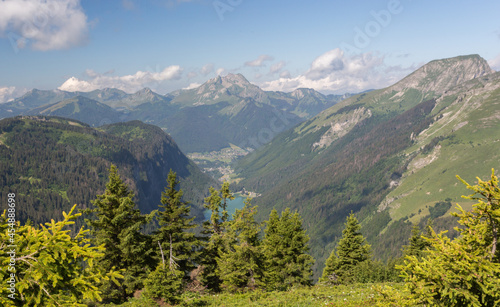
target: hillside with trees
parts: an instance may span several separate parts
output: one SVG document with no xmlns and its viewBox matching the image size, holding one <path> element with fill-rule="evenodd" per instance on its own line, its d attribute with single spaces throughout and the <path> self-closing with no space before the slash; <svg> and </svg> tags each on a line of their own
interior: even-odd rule
<svg viewBox="0 0 500 307">
<path fill-rule="evenodd" d="M 238 186 L 262 194 L 255 202 L 259 207 L 262 214 L 258 219 L 263 220 L 274 208 L 280 210 L 287 207 L 298 210 L 311 237 L 312 256 L 318 259 L 314 276 L 320 277 L 324 262 L 341 237 L 344 219 L 352 212 L 359 221 L 376 258 L 385 261 L 401 255 L 400 248 L 411 232 L 412 224 L 418 224 L 422 227 L 432 215 L 436 229 L 450 230 L 450 236 L 458 235 L 453 230 L 455 223 L 447 214 L 453 209 L 446 203 L 457 202 L 469 209 L 472 202 L 458 198 L 466 190 L 456 183 L 454 175 L 459 173 L 467 180 L 472 180 L 477 172 L 485 172 L 498 165 L 499 153 L 500 74 L 491 70 L 486 61 L 476 54 L 432 61 L 392 86 L 353 96 L 320 113 L 315 117 L 279 135 L 270 143 L 234 163 Z"/>
<path fill-rule="evenodd" d="M 156 208 L 169 171 L 174 169 L 183 180 L 183 189 L 188 192 L 186 200 L 193 201 L 193 211 L 199 219 L 203 219 L 203 209 L 197 200 L 202 200 L 207 186 L 212 184 L 213 179 L 201 172 L 179 149 L 173 140 L 159 128 L 136 121 L 105 126 L 98 130 L 80 122 L 54 117 L 19 117 L 0 120 L 0 200 L 6 202 L 7 194 L 14 191 L 23 198 L 23 206 L 19 206 L 17 216 L 24 224 L 28 219 L 37 224 L 46 222 L 77 204 L 86 210 L 93 198 L 104 190 L 107 172 L 111 163 L 116 164 L 127 182 L 136 193 L 134 199 L 142 212 L 149 212 Z"/>
<path fill-rule="evenodd" d="M 91 207 L 83 212 L 87 221 L 76 233 L 69 230 L 81 213 L 74 213 L 77 205 L 62 214 L 64 220 L 37 226 L 15 222 L 15 210 L 18 194 L 8 193 L 9 208 L 1 216 L 1 262 L 10 269 L 1 271 L 0 276 L 9 285 L 0 289 L 0 303 L 4 306 L 51 306 L 70 305 L 113 306 L 127 303 L 136 306 L 204 306 L 249 304 L 253 305 L 284 306 L 299 304 L 328 304 L 354 306 L 360 304 L 410 306 L 440 305 L 451 306 L 496 306 L 500 298 L 500 257 L 498 235 L 500 223 L 500 190 L 498 178 L 493 169 L 490 180 L 484 181 L 478 178 L 478 185 L 471 185 L 457 176 L 473 194 L 464 197 L 477 202 L 469 212 L 457 205 L 458 237 L 451 240 L 444 232 L 437 234 L 429 224 L 425 237 L 415 225 L 409 243 L 403 250 L 405 256 L 387 265 L 375 261 L 357 220 L 352 213 L 347 217 L 341 240 L 326 262 L 322 280 L 312 287 L 312 265 L 315 260 L 308 253 L 308 239 L 299 214 L 288 208 L 280 214 L 274 209 L 263 225 L 253 219 L 257 209 L 248 198 L 244 206 L 229 219 L 225 202 L 234 196 L 225 182 L 219 190 L 212 187 L 204 205 L 212 211 L 211 219 L 204 223 L 204 232 L 199 237 L 190 231 L 194 226 L 189 207 L 181 200 L 184 191 L 175 188 L 179 182 L 175 173 L 171 171 L 158 209 L 143 215 L 135 206 L 133 193 L 120 176 L 114 164 L 108 169 L 108 180 L 104 193 L 95 196 Z M 160 227 L 155 233 L 145 233 L 145 224 L 156 218 Z M 21 249 L 7 250 L 9 244 L 19 245 Z"/>
</svg>

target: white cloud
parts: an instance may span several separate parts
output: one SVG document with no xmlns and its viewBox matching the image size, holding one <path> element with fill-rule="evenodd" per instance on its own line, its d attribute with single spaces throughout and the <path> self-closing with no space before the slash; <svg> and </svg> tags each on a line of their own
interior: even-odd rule
<svg viewBox="0 0 500 307">
<path fill-rule="evenodd" d="M 282 78 L 291 78 L 291 75 L 289 71 L 287 70 L 283 71 L 282 71 L 279 76 Z"/>
<path fill-rule="evenodd" d="M 15 51 L 24 48 L 29 44 L 33 49 L 43 51 L 65 49 L 81 45 L 85 43 L 87 39 L 89 24 L 86 16 L 80 4 L 80 0 L 4 0 L 0 2 L 0 36 L 8 37 Z"/>
<path fill-rule="evenodd" d="M 495 58 L 488 61 L 488 63 L 492 69 L 496 71 L 500 71 L 500 54 L 498 54 Z"/>
<path fill-rule="evenodd" d="M 327 52 L 323 54 L 318 57 L 312 62 L 310 70 L 307 72 L 307 76 L 309 79 L 316 80 L 320 79 L 324 76 L 337 71 L 344 69 L 343 56 L 343 51 L 337 48 Z"/>
<path fill-rule="evenodd" d="M 283 61 L 281 61 L 277 63 L 272 65 L 270 68 L 269 74 L 273 74 L 277 73 L 285 66 L 285 62 Z"/>
<path fill-rule="evenodd" d="M 187 86 L 188 87 L 183 88 L 183 90 L 187 90 L 197 88 L 202 85 L 199 83 L 192 83 Z"/>
<path fill-rule="evenodd" d="M 200 73 L 204 76 L 205 76 L 212 72 L 213 72 L 214 68 L 214 65 L 211 63 L 205 65 L 201 68 Z"/>
<path fill-rule="evenodd" d="M 260 86 L 265 90 L 280 91 L 292 91 L 299 87 L 313 88 L 326 93 L 336 93 L 341 94 L 349 92 L 359 92 L 369 89 L 382 88 L 391 85 L 414 70 L 412 68 L 404 68 L 385 65 L 383 56 L 375 56 L 370 53 L 365 53 L 357 55 L 346 55 L 342 50 L 337 48 L 329 51 L 317 57 L 311 64 L 310 68 L 304 73 L 296 77 L 291 77 L 288 71 L 281 72 L 279 79 L 266 82 Z"/>
<path fill-rule="evenodd" d="M 81 80 L 75 77 L 72 77 L 65 81 L 58 89 L 68 91 L 82 91 L 86 92 L 98 89 L 109 88 L 116 88 L 129 93 L 133 93 L 145 87 L 150 87 L 154 83 L 160 83 L 164 81 L 181 79 L 182 71 L 182 67 L 175 65 L 166 68 L 160 72 L 139 71 L 132 75 L 118 76 L 113 76 L 106 74 L 98 74 L 91 70 L 87 70 L 86 73 L 90 78 L 90 80 Z"/>
<path fill-rule="evenodd" d="M 256 67 L 260 67 L 264 66 L 264 62 L 267 61 L 272 61 L 274 58 L 268 55 L 260 55 L 258 58 L 252 61 L 248 61 L 244 63 L 246 67 L 247 66 Z"/>
<path fill-rule="evenodd" d="M 227 73 L 225 68 L 218 68 L 216 71 L 216 75 L 223 75 Z"/>
<path fill-rule="evenodd" d="M 27 89 L 23 88 L 17 88 L 13 86 L 9 86 L 11 87 L 0 87 L 0 103 L 5 103 L 10 101 L 16 98 L 20 97 L 28 91 Z"/>
</svg>

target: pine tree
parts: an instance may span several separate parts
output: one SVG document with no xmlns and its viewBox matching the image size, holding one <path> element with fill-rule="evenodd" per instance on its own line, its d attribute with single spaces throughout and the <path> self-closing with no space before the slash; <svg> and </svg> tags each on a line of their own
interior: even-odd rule
<svg viewBox="0 0 500 307">
<path fill-rule="evenodd" d="M 280 216 L 274 208 L 271 213 L 269 219 L 266 223 L 265 236 L 263 242 L 263 251 L 265 259 L 265 276 L 267 288 L 271 290 L 285 290 L 293 286 L 300 285 L 311 285 L 312 272 L 311 268 L 314 262 L 313 257 L 307 254 L 309 250 L 308 244 L 309 238 L 303 228 L 301 218 L 297 212 L 292 214 L 288 207 Z"/>
<path fill-rule="evenodd" d="M 201 269 L 201 281 L 204 286 L 215 292 L 220 291 L 220 286 L 222 281 L 217 271 L 217 259 L 224 248 L 224 242 L 223 238 L 225 230 L 226 222 L 228 221 L 229 215 L 227 211 L 227 201 L 235 199 L 229 188 L 229 183 L 225 181 L 222 185 L 220 190 L 216 190 L 211 186 L 209 190 L 210 194 L 205 200 L 204 207 L 212 211 L 210 219 L 203 224 L 203 233 L 205 236 L 205 242 L 200 261 Z"/>
<path fill-rule="evenodd" d="M 263 281 L 263 256 L 260 247 L 260 238 L 259 240 L 260 225 L 255 221 L 254 216 L 257 212 L 257 206 L 251 207 L 250 199 L 246 199 L 244 208 L 240 210 L 236 210 L 232 220 L 227 222 L 227 231 L 223 236 L 224 247 L 219 250 L 220 255 L 217 259 L 217 272 L 221 277 L 222 284 L 221 287 L 231 292 L 244 292 L 261 286 Z"/>
<path fill-rule="evenodd" d="M 325 264 L 322 276 L 320 280 L 326 282 L 333 281 L 343 283 L 351 283 L 356 281 L 355 267 L 359 264 L 362 263 L 370 258 L 371 250 L 370 245 L 368 245 L 363 235 L 359 232 L 361 228 L 357 219 L 351 211 L 351 214 L 347 217 L 344 229 L 342 233 L 342 237 L 338 244 L 336 252 L 332 251 Z"/>
<path fill-rule="evenodd" d="M 135 205 L 133 199 L 134 195 L 123 182 L 118 173 L 115 165 L 111 165 L 109 172 L 109 179 L 104 194 L 100 195 L 92 202 L 94 208 L 85 210 L 86 213 L 94 213 L 94 218 L 85 220 L 91 227 L 94 243 L 105 247 L 104 257 L 98 261 L 98 266 L 104 270 L 109 270 L 114 267 L 118 269 L 125 269 L 123 283 L 119 286 L 114 283 L 107 282 L 102 285 L 103 296 L 105 301 L 111 301 L 116 303 L 123 302 L 137 290 L 142 288 L 147 272 L 147 268 L 155 268 L 150 237 L 141 233 L 141 228 L 153 218 L 155 211 L 148 215 L 142 215 Z"/>
<path fill-rule="evenodd" d="M 167 181 L 167 186 L 162 194 L 160 207 L 161 209 L 158 214 L 158 220 L 160 227 L 154 234 L 154 246 L 158 248 L 158 242 L 161 242 L 162 250 L 167 252 L 171 250 L 179 267 L 178 269 L 186 276 L 191 270 L 195 268 L 194 262 L 197 252 L 201 243 L 198 237 L 191 230 L 197 226 L 193 223 L 194 217 L 189 218 L 190 212 L 189 203 L 182 201 L 183 191 L 177 188 L 179 181 L 177 178 L 176 173 L 170 170 Z"/>
</svg>

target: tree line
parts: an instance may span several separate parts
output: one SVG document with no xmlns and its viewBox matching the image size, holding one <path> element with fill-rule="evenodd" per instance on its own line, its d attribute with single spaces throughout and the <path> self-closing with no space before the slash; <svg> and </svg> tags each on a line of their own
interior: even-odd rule
<svg viewBox="0 0 500 307">
<path fill-rule="evenodd" d="M 16 273 L 14 277 L 4 270 L 0 271 L 1 280 L 14 278 L 15 299 L 8 298 L 9 290 L 4 286 L 0 292 L 0 303 L 5 306 L 22 306 L 95 305 L 103 303 L 123 303 L 140 290 L 148 297 L 171 304 L 178 303 L 184 290 L 211 293 L 225 291 L 234 293 L 257 290 L 284 291 L 294 287 L 311 286 L 313 257 L 309 255 L 308 238 L 298 213 L 287 209 L 280 213 L 273 209 L 265 223 L 257 223 L 254 218 L 258 208 L 247 199 L 244 206 L 230 217 L 227 210 L 228 201 L 234 198 L 226 181 L 218 190 L 212 187 L 204 201 L 205 208 L 211 211 L 210 219 L 204 222 L 199 233 L 190 212 L 189 204 L 184 201 L 176 174 L 171 171 L 167 179 L 167 186 L 162 194 L 159 209 L 147 214 L 141 214 L 134 202 L 134 194 L 121 178 L 113 164 L 109 170 L 109 178 L 105 192 L 94 199 L 91 207 L 75 214 L 76 204 L 62 221 L 35 227 L 29 222 L 22 226 L 17 222 L 15 240 L 18 247 L 14 260 L 4 252 L 0 257 L 3 267 L 14 261 Z M 478 180 L 478 185 L 472 186 L 462 180 L 475 193 L 467 197 L 478 202 L 470 212 L 459 208 L 460 236 L 452 240 L 443 233 L 436 234 L 429 224 L 423 234 L 417 225 L 413 227 L 409 245 L 404 247 L 404 257 L 386 265 L 373 260 L 370 246 L 360 231 L 361 227 L 353 212 L 347 217 L 341 239 L 326 261 L 320 283 L 332 285 L 399 280 L 405 282 L 405 290 L 401 292 L 386 287 L 378 289 L 382 298 L 397 305 L 408 306 L 423 304 L 451 306 L 496 306 L 500 301 L 500 253 L 498 238 L 498 229 L 500 225 L 500 190 L 497 177 L 493 173 L 489 181 Z M 8 215 L 4 212 L 0 226 L 1 249 L 8 251 Z M 68 227 L 83 213 L 86 217 L 86 224 L 74 235 Z M 144 231 L 146 225 L 154 220 L 158 221 L 158 228 L 149 234 Z"/>
</svg>

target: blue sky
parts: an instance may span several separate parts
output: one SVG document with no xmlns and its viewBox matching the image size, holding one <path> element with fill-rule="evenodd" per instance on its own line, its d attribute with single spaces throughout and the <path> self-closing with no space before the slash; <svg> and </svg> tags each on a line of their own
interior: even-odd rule
<svg viewBox="0 0 500 307">
<path fill-rule="evenodd" d="M 100 88 L 115 87 L 132 93 L 146 86 L 161 94 L 184 88 L 192 88 L 220 74 L 241 73 L 251 82 L 267 90 L 290 91 L 298 87 L 310 87 L 325 93 L 357 92 L 390 85 L 430 60 L 477 53 L 486 59 L 495 70 L 500 70 L 500 1 L 432 1 L 424 0 L 330 1 L 190 0 L 0 0 L 0 103 L 14 98 L 33 88 L 89 91 Z"/>
</svg>

